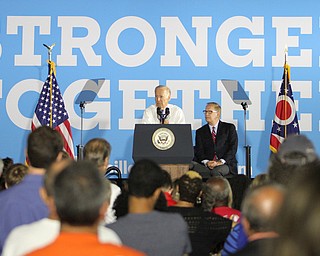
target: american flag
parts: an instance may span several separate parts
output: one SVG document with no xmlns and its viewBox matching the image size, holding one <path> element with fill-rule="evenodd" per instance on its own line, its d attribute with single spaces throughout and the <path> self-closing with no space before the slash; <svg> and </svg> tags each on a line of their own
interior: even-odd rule
<svg viewBox="0 0 320 256">
<path fill-rule="evenodd" d="M 55 63 L 51 61 L 48 61 L 49 65 L 49 73 L 47 78 L 44 84 L 41 92 L 39 98 L 32 121 L 31 130 L 35 130 L 38 126 L 47 126 L 51 127 L 59 132 L 62 136 L 64 140 L 64 149 L 69 155 L 73 160 L 74 156 L 74 151 L 71 128 L 68 114 L 65 108 L 64 102 L 55 76 Z"/>
<path fill-rule="evenodd" d="M 279 147 L 287 136 L 290 134 L 300 134 L 299 126 L 294 101 L 292 90 L 290 82 L 290 67 L 286 62 L 284 66 L 284 71 L 281 86 L 276 105 L 275 117 L 274 118 L 273 123 L 270 140 L 270 149 L 273 153 L 277 152 Z"/>
</svg>

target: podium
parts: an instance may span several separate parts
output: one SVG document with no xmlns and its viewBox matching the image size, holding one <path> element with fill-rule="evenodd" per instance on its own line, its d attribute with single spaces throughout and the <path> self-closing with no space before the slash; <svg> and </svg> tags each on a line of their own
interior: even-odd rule
<svg viewBox="0 0 320 256">
<path fill-rule="evenodd" d="M 192 139 L 191 128 L 191 124 L 136 124 L 134 132 L 133 149 L 132 157 L 135 162 L 141 159 L 151 159 L 160 165 L 164 170 L 168 171 L 171 176 L 172 180 L 178 178 L 189 170 L 189 165 L 194 157 L 194 153 Z"/>
</svg>

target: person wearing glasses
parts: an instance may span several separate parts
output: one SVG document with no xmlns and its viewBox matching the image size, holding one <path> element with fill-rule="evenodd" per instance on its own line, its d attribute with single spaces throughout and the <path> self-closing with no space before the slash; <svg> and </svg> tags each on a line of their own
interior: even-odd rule
<svg viewBox="0 0 320 256">
<path fill-rule="evenodd" d="M 196 130 L 195 143 L 195 161 L 207 167 L 209 171 L 210 176 L 231 176 L 237 174 L 237 161 L 236 156 L 238 145 L 238 138 L 235 126 L 230 123 L 224 122 L 220 120 L 221 108 L 219 104 L 215 102 L 208 102 L 204 111 L 204 113 L 207 124 Z"/>
</svg>

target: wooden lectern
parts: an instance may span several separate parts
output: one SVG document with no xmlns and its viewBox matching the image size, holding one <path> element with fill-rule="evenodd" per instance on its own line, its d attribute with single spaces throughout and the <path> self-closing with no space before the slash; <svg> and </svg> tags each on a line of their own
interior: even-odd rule
<svg viewBox="0 0 320 256">
<path fill-rule="evenodd" d="M 171 176 L 172 180 L 180 177 L 189 170 L 189 166 L 194 156 L 193 145 L 192 143 L 191 124 L 136 124 L 134 132 L 133 151 L 133 160 L 137 161 L 141 159 L 151 159 L 160 165 L 164 170 L 168 171 Z"/>
</svg>

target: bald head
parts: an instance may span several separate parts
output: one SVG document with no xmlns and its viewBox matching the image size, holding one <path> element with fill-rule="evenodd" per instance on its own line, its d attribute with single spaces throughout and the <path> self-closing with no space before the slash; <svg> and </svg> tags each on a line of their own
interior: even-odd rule
<svg viewBox="0 0 320 256">
<path fill-rule="evenodd" d="M 250 235 L 250 234 L 260 232 L 264 232 L 273 231 L 273 227 L 274 221 L 276 217 L 283 202 L 284 196 L 284 190 L 281 186 L 277 185 L 264 185 L 253 189 L 246 195 L 242 205 L 242 215 L 247 225 L 244 225 L 246 233 Z"/>
</svg>

